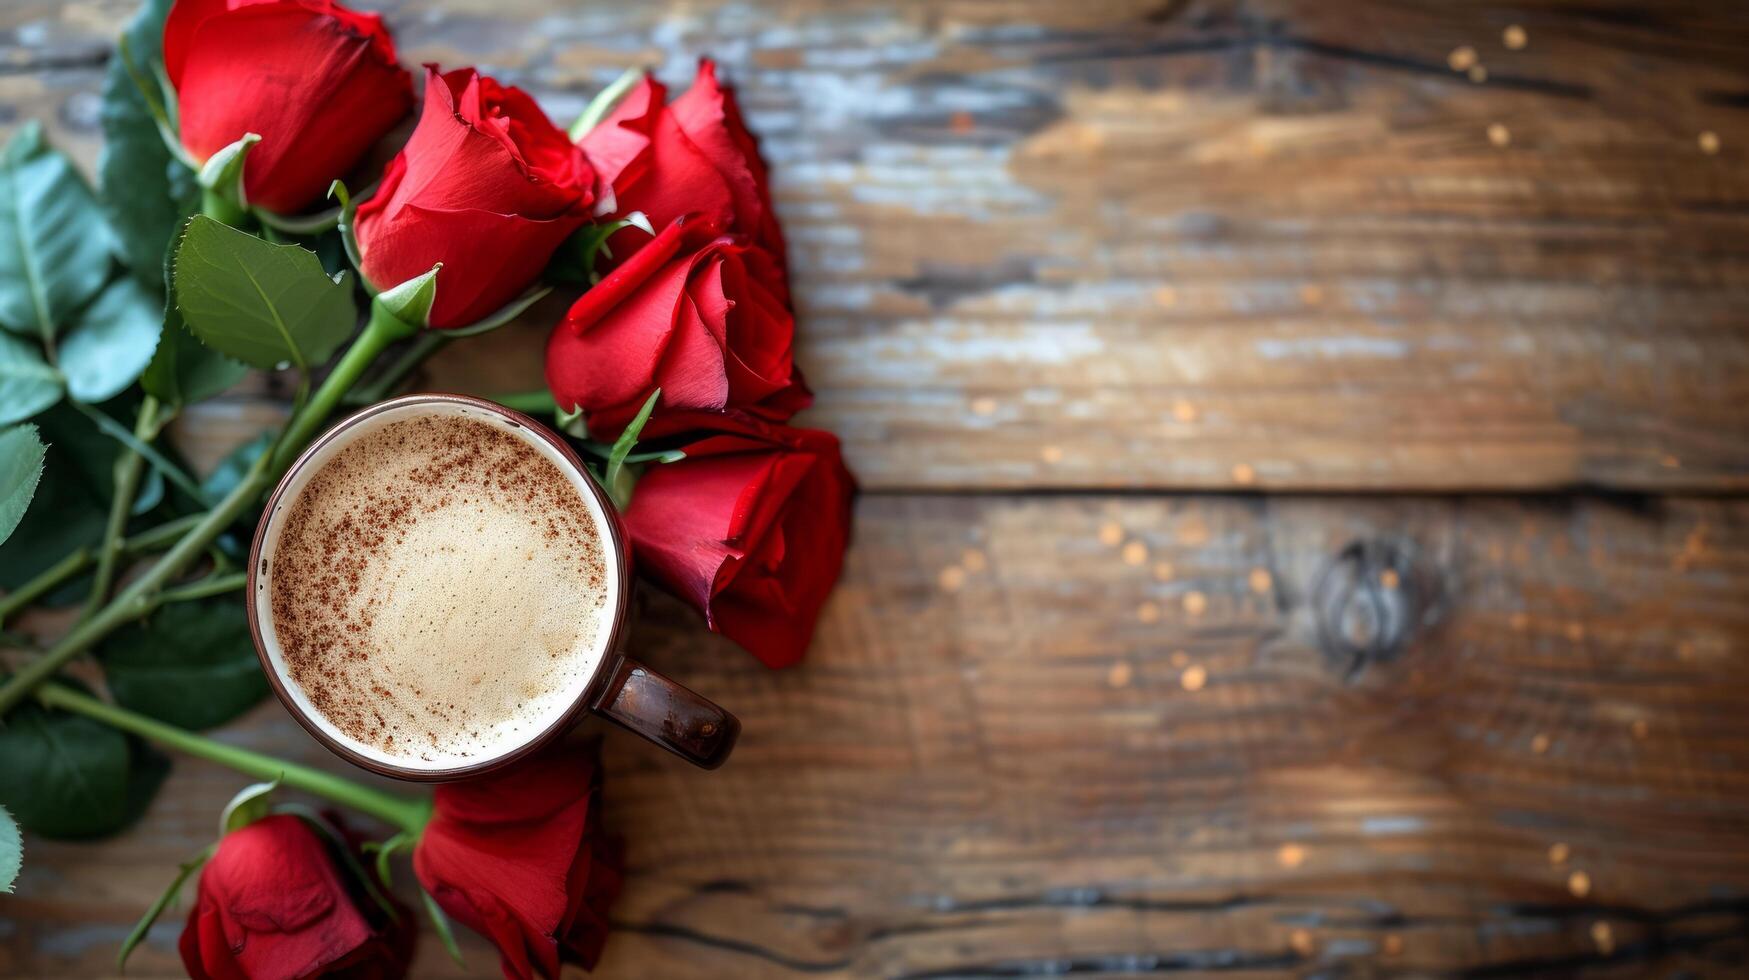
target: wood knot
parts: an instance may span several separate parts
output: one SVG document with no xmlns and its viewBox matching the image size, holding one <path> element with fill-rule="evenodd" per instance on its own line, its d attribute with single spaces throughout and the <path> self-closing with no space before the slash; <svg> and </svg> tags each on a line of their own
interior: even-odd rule
<svg viewBox="0 0 1749 980">
<path fill-rule="evenodd" d="M 1442 611 L 1442 589 L 1437 571 L 1412 542 L 1394 537 L 1353 540 L 1334 555 L 1316 577 L 1311 598 L 1320 648 L 1330 665 L 1348 680 L 1354 679 L 1371 663 L 1389 662 L 1400 656 L 1417 634 L 1437 621 Z"/>
</svg>

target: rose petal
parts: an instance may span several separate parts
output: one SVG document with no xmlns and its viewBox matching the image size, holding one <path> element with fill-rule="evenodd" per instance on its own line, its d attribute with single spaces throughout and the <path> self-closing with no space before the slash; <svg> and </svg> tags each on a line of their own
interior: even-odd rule
<svg viewBox="0 0 1749 980">
<path fill-rule="evenodd" d="M 776 420 L 785 419 L 812 399 L 795 370 L 790 352 L 794 319 L 751 270 L 768 271 L 773 261 L 761 251 L 728 237 L 714 239 L 692 255 L 656 266 L 656 259 L 682 247 L 672 224 L 647 248 L 582 295 L 547 344 L 546 377 L 558 405 L 587 412 L 590 431 L 605 439 L 615 436 L 659 386 L 663 398 L 645 434 L 650 440 L 678 430 L 664 420 L 676 412 L 744 410 Z"/>
<path fill-rule="evenodd" d="M 293 3 L 256 4 L 226 11 L 202 2 L 185 13 L 176 5 L 177 30 L 166 38 L 166 58 L 176 58 L 180 135 L 190 154 L 201 161 L 252 131 L 263 138 L 250 152 L 242 173 L 249 202 L 280 212 L 296 213 L 320 198 L 334 179 L 345 175 L 383 135 L 407 114 L 413 101 L 409 75 L 394 62 L 392 43 L 376 21 L 377 35 L 362 35 L 350 26 L 360 19 Z"/>
<path fill-rule="evenodd" d="M 407 205 L 396 221 L 378 227 L 362 259 L 365 273 L 373 283 L 399 283 L 427 272 L 435 261 L 445 263 L 437 278 L 437 294 L 428 320 L 434 328 L 462 326 L 480 320 L 516 298 L 534 280 L 528 269 L 541 270 L 559 245 L 580 223 L 568 217 L 542 220 L 478 210 L 432 211 L 418 205 Z"/>
<path fill-rule="evenodd" d="M 240 976 L 278 980 L 318 975 L 344 964 L 380 959 L 391 976 L 405 971 L 405 959 L 395 965 L 391 948 L 382 943 L 344 883 L 325 842 L 298 817 L 278 813 L 227 834 L 201 874 L 195 904 L 179 946 L 191 974 L 220 977 Z"/>
<path fill-rule="evenodd" d="M 772 667 L 794 663 L 804 654 L 820 610 L 837 579 L 847 541 L 854 482 L 843 466 L 836 439 L 828 433 L 763 424 L 746 416 L 684 416 L 682 424 L 720 424 L 734 430 L 684 444 L 685 459 L 649 469 L 640 480 L 624 517 L 640 572 L 699 609 L 711 627 L 730 637 Z"/>
<path fill-rule="evenodd" d="M 444 262 L 429 323 L 438 328 L 461 326 L 479 320 L 507 304 L 537 279 L 557 246 L 587 219 L 595 180 L 583 157 L 520 90 L 499 85 L 467 68 L 441 75 L 428 66 L 425 104 L 419 125 L 400 155 L 386 170 L 382 188 L 358 208 L 356 223 L 364 276 L 379 288 L 389 288 L 428 271 L 435 262 Z"/>
<path fill-rule="evenodd" d="M 654 228 L 664 228 L 685 215 L 696 213 L 719 229 L 728 227 L 733 217 L 733 201 L 729 188 L 707 158 L 690 141 L 667 110 L 658 112 L 650 130 L 651 146 L 635 182 L 623 182 L 614 186 L 617 207 L 613 217 L 621 217 L 635 211 L 644 212 Z M 624 262 L 650 243 L 650 237 L 639 229 L 626 228 L 613 235 L 608 243 L 616 262 Z"/>
<path fill-rule="evenodd" d="M 561 744 L 483 778 L 439 786 L 434 795 L 434 813 L 414 853 L 414 868 L 422 884 L 455 919 L 487 936 L 500 950 L 506 976 L 526 977 L 537 971 L 556 978 L 561 960 L 591 964 L 604 934 L 605 909 L 619 889 L 617 874 L 596 876 L 595 864 L 608 858 L 594 803 L 599 785 L 599 767 L 591 749 L 580 755 L 575 747 Z"/>
<path fill-rule="evenodd" d="M 701 61 L 694 83 L 671 104 L 671 111 L 680 128 L 723 179 L 730 193 L 737 218 L 734 229 L 749 232 L 756 231 L 770 205 L 765 190 L 768 176 L 730 94 L 717 81 L 714 62 L 706 59 Z"/>
<path fill-rule="evenodd" d="M 547 378 L 561 405 L 576 405 L 578 393 L 586 393 L 590 404 L 620 404 L 653 387 L 656 366 L 675 332 L 674 309 L 684 287 L 688 259 L 678 259 L 655 272 L 644 288 L 614 307 L 600 319 L 587 323 L 569 319 L 551 334 L 547 351 Z"/>
<path fill-rule="evenodd" d="M 743 248 L 722 262 L 718 275 L 717 289 L 724 295 L 737 297 L 725 327 L 728 352 L 727 375 L 731 390 L 728 402 L 743 405 L 756 404 L 794 383 L 792 348 L 795 327 L 793 315 L 749 270 L 749 261 L 770 262 L 759 249 Z"/>
<path fill-rule="evenodd" d="M 603 183 L 613 187 L 616 195 L 628 192 L 649 168 L 655 126 L 664 109 L 666 88 L 646 74 L 605 119 L 583 137 L 579 144 Z"/>
<path fill-rule="evenodd" d="M 725 406 L 729 395 L 729 385 L 724 363 L 723 334 L 729 309 L 734 305 L 721 294 L 720 280 L 699 290 L 693 288 L 700 276 L 716 281 L 714 270 L 720 269 L 720 261 L 693 263 L 680 276 L 682 286 L 668 308 L 673 324 L 673 336 L 656 373 L 656 379 L 662 390 L 662 403 L 672 407 L 707 409 L 719 409 Z"/>
</svg>

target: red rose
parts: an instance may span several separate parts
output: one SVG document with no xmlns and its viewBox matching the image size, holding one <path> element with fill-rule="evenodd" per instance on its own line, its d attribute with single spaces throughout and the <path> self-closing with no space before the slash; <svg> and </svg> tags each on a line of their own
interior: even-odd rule
<svg viewBox="0 0 1749 980">
<path fill-rule="evenodd" d="M 201 162 L 251 131 L 263 137 L 244 162 L 244 190 L 249 202 L 282 213 L 295 213 L 322 198 L 332 181 L 352 169 L 372 145 L 406 116 L 412 105 L 411 76 L 397 64 L 393 43 L 379 16 L 355 12 L 328 0 L 176 0 L 165 23 L 163 55 L 166 72 L 178 93 L 180 137 L 189 154 Z"/>
<path fill-rule="evenodd" d="M 588 162 L 527 94 L 466 68 L 442 74 L 428 66 L 423 114 L 407 145 L 385 170 L 380 189 L 358 208 L 356 227 L 363 275 L 382 290 L 427 272 L 441 260 L 430 324 L 438 328 L 463 326 L 483 318 L 517 296 L 538 278 L 557 246 L 589 218 L 595 178 Z"/>
<path fill-rule="evenodd" d="M 723 633 L 773 668 L 794 664 L 804 655 L 819 613 L 840 572 L 849 534 L 854 481 L 842 461 L 838 440 L 831 433 L 764 424 L 750 419 L 691 419 L 731 429 L 684 444 L 685 459 L 650 467 L 639 479 L 624 517 L 639 571 L 703 612 L 710 629 Z"/>
<path fill-rule="evenodd" d="M 339 975 L 356 980 L 385 980 L 405 976 L 412 955 L 413 937 L 410 913 L 401 908 L 398 925 L 389 925 L 380 909 L 347 885 L 326 843 L 297 816 L 271 815 L 225 835 L 200 877 L 197 898 L 179 942 L 183 964 L 195 980 L 285 980 Z"/>
<path fill-rule="evenodd" d="M 581 296 L 549 338 L 546 355 L 546 380 L 560 407 L 584 409 L 590 432 L 597 438 L 616 436 L 656 387 L 661 389 L 661 406 L 668 411 L 718 411 L 738 408 L 766 420 L 783 421 L 811 402 L 811 397 L 792 361 L 793 315 L 769 286 L 783 276 L 775 261 L 763 250 L 731 237 L 718 237 L 687 255 L 683 250 L 684 227 L 677 221 L 636 255 Z M 668 430 L 665 413 L 659 412 L 647 438 Z"/>
<path fill-rule="evenodd" d="M 731 89 L 718 84 L 713 61 L 702 60 L 693 86 L 671 103 L 663 105 L 666 89 L 648 76 L 580 143 L 604 182 L 613 188 L 616 216 L 642 210 L 658 229 L 684 214 L 697 213 L 731 233 L 745 236 L 773 256 L 778 277 L 766 286 L 786 304 L 789 290 L 782 278 L 785 246 L 770 200 L 767 170 L 745 125 Z M 629 228 L 611 239 L 613 254 L 622 260 L 643 246 L 648 238 Z"/>
<path fill-rule="evenodd" d="M 499 948 L 506 978 L 558 977 L 561 961 L 594 968 L 607 934 L 607 912 L 620 887 L 618 848 L 603 832 L 600 821 L 598 745 L 584 749 L 573 743 L 548 749 L 497 772 L 476 779 L 439 785 L 434 793 L 434 812 L 414 853 L 414 869 L 424 888 L 451 916 L 490 939 Z"/>
</svg>

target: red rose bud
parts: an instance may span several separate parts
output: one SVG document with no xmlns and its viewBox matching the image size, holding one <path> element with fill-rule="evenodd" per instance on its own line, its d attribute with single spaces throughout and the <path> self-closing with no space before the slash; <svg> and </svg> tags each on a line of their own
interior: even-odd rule
<svg viewBox="0 0 1749 980">
<path fill-rule="evenodd" d="M 782 274 L 786 246 L 770 202 L 768 172 L 758 153 L 756 142 L 744 123 L 732 90 L 718 83 L 713 61 L 703 60 L 693 85 L 670 104 L 662 104 L 667 92 L 661 84 L 647 77 L 579 143 L 615 196 L 615 218 L 640 210 L 660 229 L 684 214 L 698 213 L 729 232 L 746 236 L 774 257 L 779 277 L 767 286 L 786 304 L 789 290 Z M 650 239 L 636 230 L 623 230 L 609 241 L 615 257 L 622 260 Z"/>
<path fill-rule="evenodd" d="M 398 923 L 390 924 L 382 910 L 347 883 L 326 843 L 297 816 L 271 815 L 227 834 L 201 873 L 196 901 L 178 944 L 185 967 L 195 980 L 288 980 L 339 975 L 356 980 L 388 980 L 405 976 L 412 955 L 413 933 L 409 910 L 400 909 Z"/>
<path fill-rule="evenodd" d="M 449 915 L 490 939 L 500 949 L 502 970 L 507 978 L 558 977 L 561 961 L 593 969 L 608 932 L 607 912 L 620 887 L 618 846 L 603 833 L 599 812 L 599 747 L 564 743 L 481 778 L 438 785 L 434 795 L 434 812 L 414 852 L 414 871 L 425 889 Z"/>
<path fill-rule="evenodd" d="M 460 327 L 480 320 L 512 300 L 534 282 L 559 244 L 589 218 L 595 175 L 583 155 L 524 92 L 467 69 L 440 74 L 428 66 L 423 114 L 406 147 L 386 168 L 379 191 L 358 207 L 356 225 L 363 275 L 382 290 L 428 272 L 436 262 L 443 262 L 429 321 L 434 328 Z"/>
<path fill-rule="evenodd" d="M 200 162 L 251 132 L 262 136 L 244 165 L 244 190 L 249 202 L 279 213 L 295 213 L 322 199 L 331 183 L 356 166 L 370 147 L 407 115 L 412 105 L 411 77 L 397 62 L 392 40 L 378 15 L 355 12 L 328 0 L 176 0 L 165 23 L 163 55 L 166 73 L 178 93 L 180 137 L 189 155 Z"/>
<path fill-rule="evenodd" d="M 649 467 L 639 479 L 624 517 L 639 571 L 702 612 L 712 630 L 723 633 L 771 667 L 793 665 L 806 652 L 819 612 L 839 576 L 849 535 L 854 480 L 842 462 L 838 440 L 828 432 L 762 424 L 752 419 L 694 418 L 690 422 L 730 429 L 684 445 L 685 459 Z"/>
<path fill-rule="evenodd" d="M 545 376 L 559 406 L 583 409 L 593 438 L 616 436 L 657 387 L 662 392 L 654 426 L 643 435 L 647 439 L 667 431 L 666 414 L 675 411 L 719 411 L 736 408 L 769 421 L 784 421 L 812 400 L 792 359 L 793 315 L 770 286 L 783 276 L 774 259 L 761 249 L 725 236 L 711 241 L 695 252 L 668 258 L 675 250 L 667 239 L 681 231 L 673 224 L 658 239 L 581 297 L 548 339 Z"/>
</svg>

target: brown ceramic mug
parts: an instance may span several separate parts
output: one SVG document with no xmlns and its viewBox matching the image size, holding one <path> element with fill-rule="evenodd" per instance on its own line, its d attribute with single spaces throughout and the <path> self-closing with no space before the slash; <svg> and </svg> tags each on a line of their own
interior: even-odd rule
<svg viewBox="0 0 1749 980">
<path fill-rule="evenodd" d="M 529 417 L 483 399 L 453 394 L 416 394 L 378 403 L 344 419 L 312 443 L 287 470 L 265 506 L 251 549 L 248 578 L 248 620 L 262 666 L 280 702 L 311 735 L 341 757 L 377 774 L 417 781 L 455 780 L 495 770 L 533 751 L 572 728 L 584 715 L 592 712 L 650 740 L 702 768 L 713 769 L 724 763 L 739 733 L 739 720 L 722 708 L 625 655 L 631 592 L 630 557 L 616 507 L 585 469 L 579 456 L 562 438 Z M 271 580 L 274 552 L 285 516 L 311 477 L 352 440 L 389 423 L 432 414 L 458 415 L 494 426 L 517 437 L 555 464 L 577 489 L 602 534 L 609 582 L 606 650 L 558 718 L 535 735 L 488 759 L 448 768 L 420 768 L 346 734 L 311 704 L 300 686 L 286 674 L 273 621 Z"/>
</svg>

